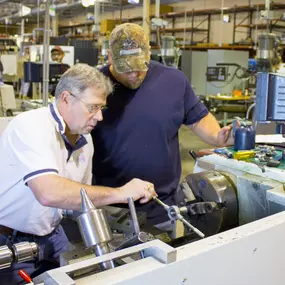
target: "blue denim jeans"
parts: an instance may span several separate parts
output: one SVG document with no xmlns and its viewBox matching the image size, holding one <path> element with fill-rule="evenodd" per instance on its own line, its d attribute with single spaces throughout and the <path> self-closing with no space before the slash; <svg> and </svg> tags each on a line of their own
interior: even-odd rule
<svg viewBox="0 0 285 285">
<path fill-rule="evenodd" d="M 68 246 L 68 240 L 61 225 L 59 225 L 53 232 L 48 235 L 42 237 L 33 235 L 21 236 L 15 236 L 15 238 L 5 235 L 0 235 L 0 246 L 5 245 L 9 247 L 13 244 L 20 242 L 26 241 L 31 242 L 37 242 L 39 249 L 39 257 L 27 262 L 19 263 L 15 264 L 8 268 L 0 270 L 0 285 L 11 285 L 25 283 L 18 275 L 19 270 L 22 269 L 28 273 L 32 277 L 45 271 L 59 266 L 59 257 L 61 253 L 67 250 Z M 39 265 L 41 267 L 39 270 Z"/>
</svg>

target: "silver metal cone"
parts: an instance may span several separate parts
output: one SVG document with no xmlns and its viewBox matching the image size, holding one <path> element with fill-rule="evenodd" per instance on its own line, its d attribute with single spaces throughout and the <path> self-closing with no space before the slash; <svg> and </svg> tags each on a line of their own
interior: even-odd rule
<svg viewBox="0 0 285 285">
<path fill-rule="evenodd" d="M 82 213 L 84 213 L 88 212 L 93 209 L 97 209 L 96 208 L 93 203 L 88 196 L 85 189 L 83 188 L 82 187 L 80 191 L 82 203 L 81 208 Z"/>
</svg>

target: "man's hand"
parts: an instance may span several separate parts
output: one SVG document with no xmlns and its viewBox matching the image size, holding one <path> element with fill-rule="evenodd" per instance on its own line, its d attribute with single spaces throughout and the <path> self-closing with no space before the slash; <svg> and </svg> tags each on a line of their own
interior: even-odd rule
<svg viewBox="0 0 285 285">
<path fill-rule="evenodd" d="M 138 179 L 135 178 L 123 186 L 119 188 L 120 193 L 119 195 L 121 196 L 119 204 L 120 203 L 127 203 L 127 197 L 131 197 L 135 200 L 133 201 L 140 200 L 140 203 L 145 203 L 152 199 L 153 196 L 157 196 L 157 194 L 154 189 L 154 185 L 151 183 Z"/>
<path fill-rule="evenodd" d="M 226 146 L 233 145 L 234 143 L 234 139 L 232 135 L 232 125 L 230 125 L 222 128 L 219 132 L 217 136 L 217 145 L 220 146 Z"/>
<path fill-rule="evenodd" d="M 209 144 L 214 146 L 221 147 L 232 145 L 234 144 L 234 139 L 231 133 L 232 133 L 232 125 L 226 126 L 222 128 L 221 129 L 218 123 L 218 122 L 214 116 L 210 113 L 207 115 L 198 122 L 192 125 L 188 126 L 197 135 L 205 142 Z M 239 123 L 236 124 L 239 126 Z"/>
</svg>

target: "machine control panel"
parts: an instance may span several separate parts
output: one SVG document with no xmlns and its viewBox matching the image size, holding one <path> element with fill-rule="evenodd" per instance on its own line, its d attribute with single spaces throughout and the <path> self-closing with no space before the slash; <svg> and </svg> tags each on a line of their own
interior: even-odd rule
<svg viewBox="0 0 285 285">
<path fill-rule="evenodd" d="M 217 67 L 207 67 L 207 71 L 206 75 L 207 77 L 207 81 L 226 81 L 227 79 L 227 73 L 228 68 L 227 67 L 223 67 L 219 66 L 220 67 L 215 66 Z"/>
</svg>

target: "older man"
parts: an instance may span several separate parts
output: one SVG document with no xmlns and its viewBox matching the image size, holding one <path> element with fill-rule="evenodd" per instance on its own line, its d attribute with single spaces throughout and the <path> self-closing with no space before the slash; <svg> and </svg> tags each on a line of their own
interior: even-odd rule
<svg viewBox="0 0 285 285">
<path fill-rule="evenodd" d="M 40 248 L 40 259 L 58 260 L 60 253 L 66 249 L 68 241 L 60 225 L 62 217 L 62 209 L 68 209 L 79 210 L 81 205 L 80 188 L 85 188 L 92 201 L 98 206 L 120 202 L 127 203 L 127 197 L 132 197 L 142 203 L 148 202 L 155 193 L 152 184 L 141 180 L 135 179 L 121 187 L 115 188 L 91 186 L 91 175 L 93 147 L 89 133 L 95 128 L 97 122 L 102 120 L 102 109 L 105 105 L 107 95 L 112 91 L 112 87 L 108 79 L 101 73 L 88 65 L 78 64 L 69 69 L 61 78 L 57 86 L 55 96 L 55 102 L 47 107 L 29 111 L 18 115 L 8 126 L 0 138 L 0 199 L 1 203 L 0 212 L 0 246 L 22 241 L 36 241 Z M 0 270 L 0 279 L 3 284 L 16 284 L 19 280 L 16 273 L 19 268 L 25 269 L 28 273 L 32 273 L 36 265 L 34 261 L 15 265 L 8 269 Z"/>
</svg>

